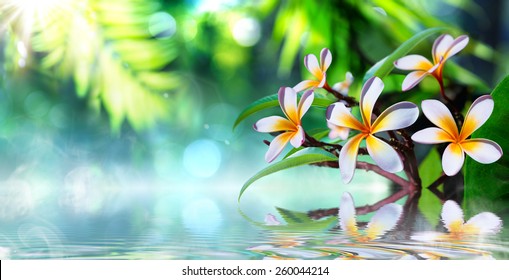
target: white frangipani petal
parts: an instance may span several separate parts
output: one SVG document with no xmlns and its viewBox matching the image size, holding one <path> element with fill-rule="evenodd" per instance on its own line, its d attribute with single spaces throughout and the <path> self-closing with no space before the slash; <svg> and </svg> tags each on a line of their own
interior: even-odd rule
<svg viewBox="0 0 509 280">
<path fill-rule="evenodd" d="M 388 108 L 383 112 L 380 115 L 373 124 L 372 129 L 372 133 L 375 133 L 384 131 L 395 130 L 408 127 L 414 123 L 417 119 L 419 115 L 419 111 L 416 105 L 410 102 L 400 102 L 393 105 Z"/>
<path fill-rule="evenodd" d="M 319 82 L 312 80 L 306 80 L 302 81 L 292 88 L 296 92 L 304 91 L 303 90 L 315 87 L 319 85 Z"/>
<path fill-rule="evenodd" d="M 435 41 L 432 48 L 432 52 L 435 64 L 436 62 L 437 64 L 440 60 L 440 59 L 444 57 L 452 44 L 454 40 L 452 36 L 448 34 L 443 34 L 435 40 Z"/>
<path fill-rule="evenodd" d="M 474 216 L 465 223 L 465 227 L 467 231 L 469 230 L 478 231 L 475 233 L 482 234 L 493 234 L 497 233 L 501 230 L 502 226 L 502 220 L 496 215 L 490 212 L 483 212 Z"/>
<path fill-rule="evenodd" d="M 314 94 L 313 90 L 307 90 L 302 96 L 299 102 L 298 107 L 298 116 L 299 120 L 301 119 L 304 114 L 308 111 L 312 104 L 314 99 Z"/>
<path fill-rule="evenodd" d="M 256 131 L 261 132 L 268 133 L 280 131 L 284 131 L 293 130 L 295 127 L 293 123 L 286 119 L 282 117 L 278 116 L 269 116 L 271 117 L 266 117 L 261 119 L 254 124 L 253 127 Z"/>
<path fill-rule="evenodd" d="M 442 208 L 441 218 L 443 223 L 446 229 L 447 228 L 451 233 L 454 229 L 454 227 L 458 227 L 458 224 L 463 225 L 464 223 L 463 212 L 460 206 L 455 202 L 451 200 L 447 200 L 444 204 Z"/>
<path fill-rule="evenodd" d="M 339 160 L 339 166 L 342 179 L 344 183 L 348 183 L 352 180 L 355 170 L 358 151 L 360 144 L 364 137 L 362 134 L 358 134 L 350 139 L 344 146 L 340 151 Z"/>
<path fill-rule="evenodd" d="M 490 95 L 483 95 L 475 100 L 472 104 L 467 113 L 465 117 L 464 123 L 460 134 L 461 138 L 465 139 L 486 122 L 491 115 L 493 111 L 494 105 L 494 101 Z"/>
<path fill-rule="evenodd" d="M 305 133 L 303 128 L 301 127 L 303 126 L 298 125 L 297 127 L 298 129 L 291 138 L 290 141 L 291 145 L 296 148 L 300 147 L 304 142 L 305 140 Z"/>
<path fill-rule="evenodd" d="M 394 62 L 394 66 L 402 70 L 415 70 L 428 71 L 433 65 L 428 59 L 420 55 L 410 55 L 402 57 Z"/>
<path fill-rule="evenodd" d="M 293 132 L 284 132 L 279 135 L 273 139 L 273 140 L 270 144 L 268 151 L 266 152 L 265 159 L 268 162 L 272 162 L 282 151 L 286 145 L 290 140 L 294 134 Z"/>
<path fill-rule="evenodd" d="M 452 56 L 453 56 L 463 49 L 465 48 L 469 41 L 469 37 L 465 35 L 461 35 L 452 42 L 448 49 L 446 54 L 445 55 L 444 59 L 446 59 Z"/>
<path fill-rule="evenodd" d="M 369 153 L 378 166 L 384 170 L 393 173 L 403 170 L 403 165 L 401 160 L 397 152 L 390 145 L 374 136 L 369 135 L 366 139 L 366 145 Z"/>
<path fill-rule="evenodd" d="M 451 137 L 456 138 L 459 134 L 457 126 L 451 113 L 445 105 L 441 102 L 437 100 L 423 100 L 421 106 L 422 110 L 425 115 L 431 122 L 451 135 Z"/>
<path fill-rule="evenodd" d="M 296 124 L 300 122 L 300 120 L 297 114 L 297 93 L 292 89 L 294 88 L 286 87 L 281 87 L 278 93 L 278 97 L 281 108 L 289 120 L 290 120 Z"/>
<path fill-rule="evenodd" d="M 418 131 L 411 136 L 412 140 L 419 143 L 428 144 L 436 144 L 441 143 L 450 142 L 454 141 L 448 133 L 441 129 L 436 127 L 429 127 L 431 128 L 426 128 L 422 130 Z"/>
<path fill-rule="evenodd" d="M 464 154 L 463 150 L 459 144 L 454 143 L 450 143 L 446 148 L 443 154 L 442 159 L 442 165 L 444 172 L 447 176 L 453 176 L 457 174 L 461 169 L 463 165 L 464 161 Z"/>
<path fill-rule="evenodd" d="M 361 112 L 365 125 L 370 126 L 372 113 L 374 106 L 384 87 L 384 83 L 380 78 L 375 76 L 367 80 L 362 89 L 360 99 L 360 106 Z"/>
<path fill-rule="evenodd" d="M 404 80 L 402 84 L 402 89 L 403 91 L 407 91 L 413 88 L 414 87 L 426 77 L 429 73 L 426 71 L 417 70 L 419 71 L 414 71 L 408 74 L 407 75 Z"/>
<path fill-rule="evenodd" d="M 316 77 L 320 77 L 322 72 L 316 56 L 312 54 L 309 54 L 304 57 L 304 63 L 306 68 Z"/>
<path fill-rule="evenodd" d="M 345 127 L 361 131 L 364 129 L 364 125 L 357 120 L 351 113 L 351 109 L 346 107 L 342 102 L 336 102 L 328 107 L 326 114 L 327 121 L 333 124 L 338 126 Z"/>
<path fill-rule="evenodd" d="M 468 154 L 470 157 L 478 162 L 485 164 L 489 164 L 494 162 L 501 158 L 503 154 L 501 147 L 495 142 L 487 139 L 477 138 L 473 139 L 467 140 L 461 143 L 461 147 L 463 148 L 464 152 Z"/>
<path fill-rule="evenodd" d="M 380 237 L 388 231 L 392 230 L 396 225 L 400 218 L 403 210 L 402 206 L 394 203 L 390 203 L 381 207 L 375 214 L 367 225 L 366 234 L 369 239 L 374 239 Z"/>
<path fill-rule="evenodd" d="M 357 226 L 356 217 L 356 213 L 353 199 L 350 193 L 344 192 L 341 198 L 339 210 L 338 215 L 339 219 L 339 223 L 341 230 L 346 231 L 349 235 L 356 234 L 358 230 Z"/>
<path fill-rule="evenodd" d="M 328 69 L 331 64 L 332 60 L 332 55 L 328 48 L 324 48 L 321 50 L 320 57 L 321 70 L 324 72 Z"/>
</svg>

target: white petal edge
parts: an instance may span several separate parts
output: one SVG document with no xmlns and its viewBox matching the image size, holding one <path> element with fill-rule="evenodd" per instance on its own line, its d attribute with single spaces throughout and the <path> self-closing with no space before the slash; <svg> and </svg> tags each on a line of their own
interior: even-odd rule
<svg viewBox="0 0 509 280">
<path fill-rule="evenodd" d="M 460 223 L 462 226 L 464 222 L 463 212 L 461 208 L 456 202 L 451 200 L 447 200 L 443 205 L 441 214 L 441 218 L 444 226 L 447 230 L 451 231 L 450 225 L 454 223 Z"/>
<path fill-rule="evenodd" d="M 402 89 L 403 91 L 407 91 L 413 88 L 414 87 L 426 77 L 429 73 L 425 71 L 422 71 L 418 70 L 420 71 L 415 71 L 408 74 L 405 78 L 402 84 Z"/>
<path fill-rule="evenodd" d="M 339 159 L 339 164 L 340 172 L 343 182 L 347 184 L 347 183 L 351 182 L 355 171 L 358 152 L 359 147 L 361 142 L 364 137 L 361 133 L 351 138 L 343 147 L 340 152 Z"/>
<path fill-rule="evenodd" d="M 394 66 L 399 69 L 404 70 L 415 70 L 428 71 L 433 65 L 428 59 L 420 55 L 414 55 L 416 54 L 412 55 L 405 56 L 399 59 L 394 62 Z M 425 66 L 427 67 L 422 67 Z"/>
<path fill-rule="evenodd" d="M 368 136 L 366 140 L 366 146 L 370 155 L 378 166 L 384 170 L 393 173 L 403 170 L 403 165 L 401 160 L 397 152 L 390 145 L 374 136 Z"/>
<path fill-rule="evenodd" d="M 295 86 L 294 85 L 293 89 L 295 92 L 299 92 L 304 90 L 312 88 L 318 85 L 318 83 L 317 81 L 309 80 L 305 80 L 300 82 Z"/>
<path fill-rule="evenodd" d="M 489 95 L 483 95 L 475 100 L 472 104 L 467 113 L 465 117 L 464 123 L 462 128 L 461 135 L 466 138 L 486 122 L 491 115 L 493 111 L 494 107 L 494 103 L 493 98 Z"/>
<path fill-rule="evenodd" d="M 380 237 L 388 231 L 392 230 L 397 224 L 401 216 L 403 210 L 402 206 L 394 203 L 390 203 L 381 207 L 375 214 L 370 221 L 367 226 L 366 231 L 367 236 L 371 239 L 376 239 L 374 238 Z"/>
<path fill-rule="evenodd" d="M 282 110 L 289 120 L 293 121 L 294 123 L 298 123 L 297 106 L 297 95 L 296 91 L 292 88 L 288 87 L 281 87 L 278 93 L 278 99 Z"/>
<path fill-rule="evenodd" d="M 341 197 L 339 209 L 338 214 L 339 223 L 341 230 L 346 231 L 350 231 L 351 234 L 353 230 L 355 233 L 357 230 L 356 213 L 353 198 L 349 192 L 344 192 Z"/>
<path fill-rule="evenodd" d="M 436 144 L 448 142 L 452 142 L 452 139 L 451 139 L 449 134 L 443 130 L 439 128 L 435 127 L 429 127 L 431 128 L 426 128 L 422 130 L 415 132 L 411 137 L 413 141 L 424 144 Z"/>
<path fill-rule="evenodd" d="M 394 130 L 405 128 L 413 124 L 417 119 L 419 115 L 419 110 L 416 105 L 410 102 L 403 101 L 395 104 L 383 111 L 373 124 L 372 129 L 372 133 L 375 133 L 383 131 Z"/>
<path fill-rule="evenodd" d="M 452 143 L 445 148 L 442 158 L 442 165 L 444 172 L 447 176 L 453 176 L 457 174 L 461 169 L 463 165 L 465 156 L 463 150 L 458 144 Z"/>
<path fill-rule="evenodd" d="M 440 36 L 434 41 L 434 43 L 432 49 L 432 53 L 434 60 L 435 63 L 438 63 L 440 59 L 444 56 L 450 47 L 454 40 L 452 36 L 448 34 L 444 34 Z"/>
<path fill-rule="evenodd" d="M 453 56 L 463 49 L 465 48 L 469 41 L 469 37 L 465 35 L 461 35 L 455 39 L 454 40 L 449 47 L 445 55 L 445 59 L 447 59 Z"/>
<path fill-rule="evenodd" d="M 322 72 L 316 56 L 312 54 L 309 54 L 304 57 L 304 62 L 305 66 L 311 74 L 312 73 L 314 77 L 318 76 L 315 74 Z"/>
<path fill-rule="evenodd" d="M 271 162 L 279 155 L 290 140 L 291 137 L 293 136 L 294 132 L 286 132 L 281 134 L 274 138 L 272 142 L 270 143 L 269 148 L 265 155 L 265 160 L 270 163 Z"/>
<path fill-rule="evenodd" d="M 299 119 L 302 119 L 303 115 L 304 116 L 311 106 L 314 100 L 314 94 L 313 90 L 309 90 L 302 94 L 302 95 L 300 100 L 298 104 L 298 115 Z"/>
<path fill-rule="evenodd" d="M 479 229 L 479 234 L 493 234 L 497 233 L 501 230 L 502 226 L 502 220 L 496 215 L 490 212 L 483 212 L 476 215 L 469 219 L 465 225 L 467 226 L 471 225 Z"/>
<path fill-rule="evenodd" d="M 472 139 L 464 141 L 461 145 L 464 151 L 468 155 L 473 159 L 480 163 L 486 164 L 490 164 L 496 161 L 502 157 L 503 153 L 502 148 L 495 142 L 487 139 L 478 138 Z"/>
<path fill-rule="evenodd" d="M 454 119 L 451 113 L 445 104 L 437 100 L 430 99 L 422 101 L 421 106 L 422 111 L 427 118 L 434 124 L 448 133 L 454 138 L 460 135 Z"/>
<path fill-rule="evenodd" d="M 331 64 L 332 60 L 332 55 L 329 49 L 325 48 L 324 47 L 321 51 L 320 56 L 320 62 L 322 71 L 324 72 L 328 69 Z"/>
<path fill-rule="evenodd" d="M 259 132 L 266 133 L 289 130 L 294 129 L 294 124 L 292 123 L 288 120 L 282 117 L 278 116 L 270 116 L 261 119 L 256 122 L 253 126 L 254 129 Z"/>
<path fill-rule="evenodd" d="M 384 83 L 380 78 L 375 76 L 367 80 L 362 89 L 360 99 L 360 107 L 362 116 L 365 124 L 371 124 L 371 118 L 373 109 L 378 98 L 382 92 L 384 87 Z"/>
<path fill-rule="evenodd" d="M 338 126 L 345 127 L 357 130 L 364 130 L 364 125 L 357 120 L 351 113 L 351 109 L 346 107 L 344 103 L 338 102 L 332 104 L 327 108 L 326 115 L 326 120 L 331 123 Z"/>
</svg>

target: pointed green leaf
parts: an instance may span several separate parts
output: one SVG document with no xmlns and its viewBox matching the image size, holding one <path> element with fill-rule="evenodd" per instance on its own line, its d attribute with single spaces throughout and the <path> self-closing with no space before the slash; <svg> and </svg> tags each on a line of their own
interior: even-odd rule
<svg viewBox="0 0 509 280">
<path fill-rule="evenodd" d="M 465 185 L 464 200 L 466 208 L 470 215 L 475 214 L 481 211 L 492 211 L 496 213 L 503 211 L 507 212 L 509 203 L 509 133 L 505 126 L 509 118 L 509 75 L 495 88 L 491 95 L 494 101 L 494 109 L 492 114 L 485 124 L 472 134 L 472 138 L 485 138 L 494 141 L 500 145 L 504 153 L 501 159 L 494 163 L 490 164 L 483 164 L 479 163 L 467 156 L 465 168 Z"/>
<path fill-rule="evenodd" d="M 443 32 L 448 29 L 442 27 L 433 28 L 427 29 L 418 33 L 402 44 L 393 52 L 389 55 L 381 60 L 372 67 L 367 71 L 364 77 L 364 82 L 370 78 L 374 76 L 381 78 L 386 76 L 393 70 L 394 66 L 394 61 L 404 56 L 409 53 L 412 49 L 428 37 L 437 33 Z"/>
<path fill-rule="evenodd" d="M 241 197 L 247 188 L 253 183 L 259 179 L 266 176 L 276 172 L 294 167 L 316 163 L 323 162 L 333 161 L 337 161 L 337 157 L 329 153 L 322 150 L 316 149 L 312 149 L 308 148 L 298 152 L 291 156 L 278 162 L 272 164 L 260 171 L 248 180 L 243 186 L 238 197 L 239 202 Z M 313 151 L 312 154 L 308 152 Z"/>
<path fill-rule="evenodd" d="M 288 224 L 300 224 L 309 222 L 313 222 L 313 221 L 305 212 L 301 212 L 293 211 L 282 208 L 276 207 L 276 209 L 281 216 L 285 221 Z"/>
</svg>

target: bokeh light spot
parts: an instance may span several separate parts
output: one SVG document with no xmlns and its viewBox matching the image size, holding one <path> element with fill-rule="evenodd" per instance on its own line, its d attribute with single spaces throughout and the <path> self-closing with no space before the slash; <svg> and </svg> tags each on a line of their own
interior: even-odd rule
<svg viewBox="0 0 509 280">
<path fill-rule="evenodd" d="M 235 40 L 238 44 L 242 46 L 249 47 L 255 45 L 259 40 L 261 36 L 261 28 L 259 23 L 256 19 L 252 18 L 242 18 L 234 23 L 232 27 L 232 33 Z"/>
<path fill-rule="evenodd" d="M 211 140 L 201 139 L 191 143 L 191 144 L 187 146 L 184 152 L 183 159 L 183 164 L 186 170 L 191 174 L 196 177 L 205 178 L 213 176 L 218 170 L 221 162 L 221 153 L 216 143 Z"/>
<path fill-rule="evenodd" d="M 24 103 L 24 107 L 27 113 L 31 116 L 35 118 L 39 118 L 45 116 L 48 112 L 50 108 L 50 103 L 44 95 L 43 93 L 36 91 L 37 92 L 33 92 L 27 96 Z"/>
<path fill-rule="evenodd" d="M 169 14 L 165 12 L 159 12 L 152 15 L 149 20 L 149 31 L 152 36 L 159 39 L 167 38 L 172 37 L 176 33 L 177 29 L 177 25 L 175 19 Z"/>
</svg>

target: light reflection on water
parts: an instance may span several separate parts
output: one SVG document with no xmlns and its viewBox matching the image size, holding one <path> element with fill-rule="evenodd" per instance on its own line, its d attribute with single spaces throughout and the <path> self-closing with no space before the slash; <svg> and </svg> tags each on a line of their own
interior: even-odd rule
<svg viewBox="0 0 509 280">
<path fill-rule="evenodd" d="M 394 240 L 389 237 L 371 242 L 363 243 L 354 242 L 337 230 L 292 232 L 285 232 L 270 230 L 264 230 L 248 225 L 231 230 L 226 234 L 220 231 L 199 234 L 195 234 L 185 231 L 179 233 L 173 232 L 164 234 L 153 228 L 139 234 L 102 234 L 98 232 L 81 233 L 77 234 L 72 227 L 61 231 L 52 225 L 45 226 L 25 223 L 19 226 L 17 232 L 11 231 L 0 234 L 0 259 L 44 259 L 48 258 L 65 259 L 223 259 L 227 260 L 238 259 L 388 259 L 392 260 L 401 259 L 411 260 L 424 259 L 491 259 L 506 258 L 509 253 L 509 242 L 498 239 L 488 239 L 480 241 L 446 242 L 423 242 L 408 240 Z"/>
</svg>

